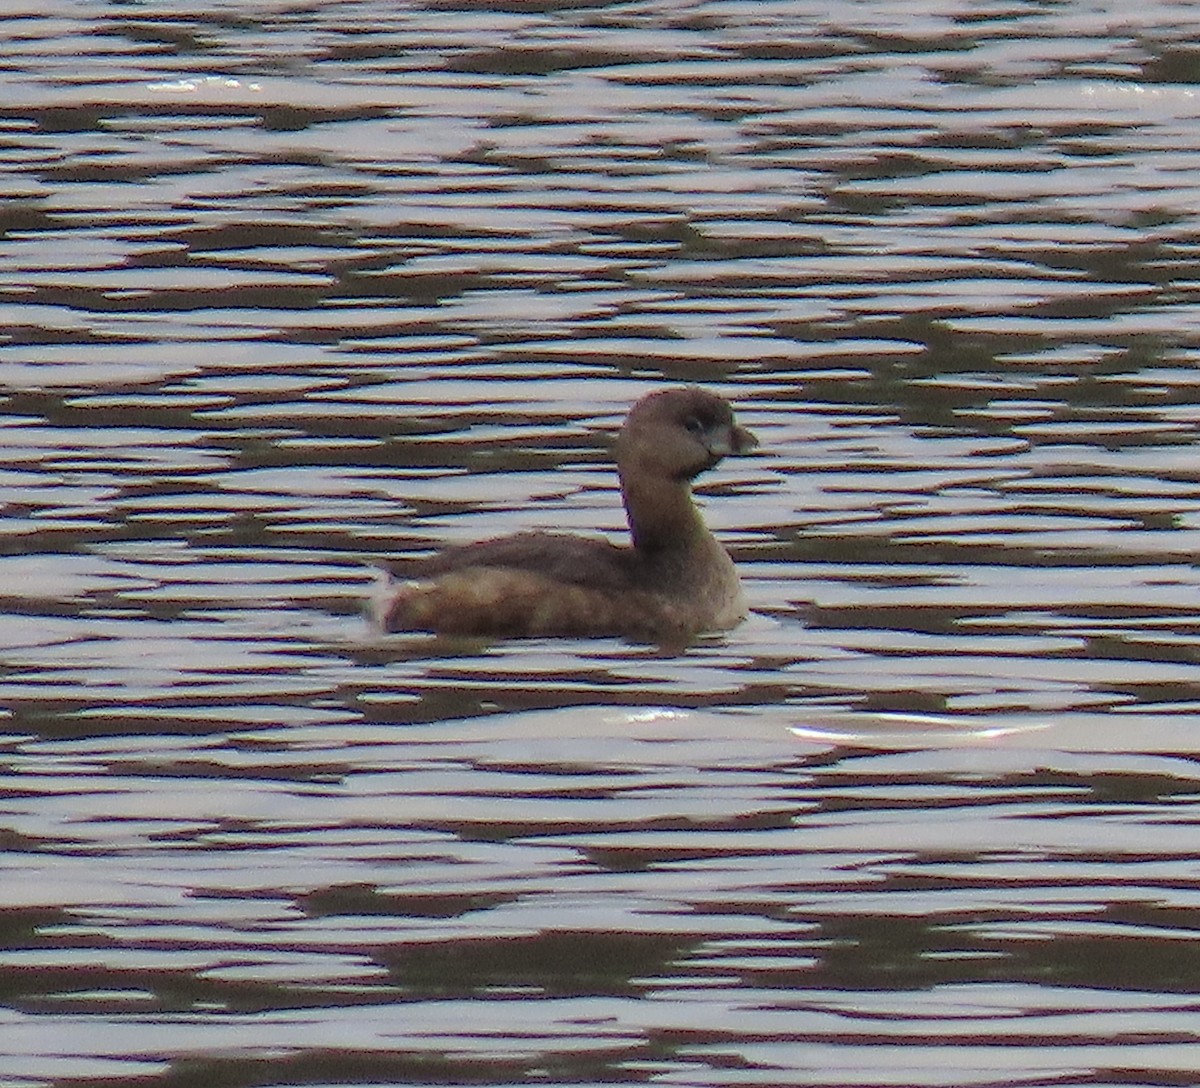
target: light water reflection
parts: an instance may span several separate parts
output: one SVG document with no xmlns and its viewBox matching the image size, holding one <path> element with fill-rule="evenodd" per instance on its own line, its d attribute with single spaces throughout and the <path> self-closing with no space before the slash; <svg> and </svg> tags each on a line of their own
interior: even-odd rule
<svg viewBox="0 0 1200 1088">
<path fill-rule="evenodd" d="M 0 21 L 0 136 L 10 168 L 0 180 L 0 598 L 0 1085 L 462 1083 L 885 1084 L 1167 1083 L 1197 1068 L 1194 861 L 1200 475 L 1195 466 L 1198 101 L 1192 28 L 1175 4 L 959 5 L 752 3 L 328 5 L 55 3 Z M 360 616 L 373 558 L 537 526 L 619 535 L 624 526 L 606 444 L 629 404 L 650 387 L 697 380 L 732 399 L 764 448 L 706 479 L 707 515 L 740 562 L 755 615 L 677 656 L 612 640 L 498 643 L 377 636 Z"/>
</svg>

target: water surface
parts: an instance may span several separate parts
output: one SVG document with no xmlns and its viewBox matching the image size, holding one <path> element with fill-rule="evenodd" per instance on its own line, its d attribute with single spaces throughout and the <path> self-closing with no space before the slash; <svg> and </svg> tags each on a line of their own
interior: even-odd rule
<svg viewBox="0 0 1200 1088">
<path fill-rule="evenodd" d="M 1180 5 L 895 3 L 248 4 L 54 2 L 0 21 L 0 503 L 0 749 L 0 1086 L 353 1084 L 980 1085 L 1185 1083 L 1199 1065 L 1196 872 L 1200 480 L 1196 461 L 1200 122 L 1194 26 Z M 673 655 L 616 640 L 479 643 L 379 636 L 361 616 L 373 559 L 536 526 L 621 537 L 609 442 L 628 405 L 647 390 L 689 380 L 728 395 L 763 446 L 703 480 L 705 514 L 738 560 L 755 613 L 742 627 Z"/>
</svg>

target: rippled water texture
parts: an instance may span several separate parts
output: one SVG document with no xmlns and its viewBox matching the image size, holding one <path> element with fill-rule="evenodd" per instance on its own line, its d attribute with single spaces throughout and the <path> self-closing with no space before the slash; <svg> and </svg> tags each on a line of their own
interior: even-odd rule
<svg viewBox="0 0 1200 1088">
<path fill-rule="evenodd" d="M 1192 1083 L 1200 1065 L 1199 476 L 1200 54 L 1190 5 L 1149 2 L 508 2 L 52 2 L 9 4 L 0 25 L 0 595 L 0 1088 L 155 1088 L 496 1083 L 893 1086 Z M 744 571 L 752 618 L 677 655 L 612 640 L 478 644 L 376 634 L 360 616 L 373 559 L 540 525 L 614 536 L 623 528 L 607 443 L 630 401 L 653 387 L 695 380 L 730 397 L 763 446 L 703 481 L 705 511 Z"/>
</svg>

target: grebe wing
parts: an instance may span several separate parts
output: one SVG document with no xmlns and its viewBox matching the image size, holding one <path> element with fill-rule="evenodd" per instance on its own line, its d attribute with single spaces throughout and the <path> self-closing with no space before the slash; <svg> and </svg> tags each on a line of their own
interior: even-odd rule
<svg viewBox="0 0 1200 1088">
<path fill-rule="evenodd" d="M 403 579 L 424 579 L 471 568 L 497 568 L 535 573 L 553 581 L 600 590 L 628 590 L 635 587 L 633 552 L 603 540 L 546 532 L 527 532 L 521 534 L 452 547 L 438 554 L 393 567 L 393 574 Z"/>
</svg>

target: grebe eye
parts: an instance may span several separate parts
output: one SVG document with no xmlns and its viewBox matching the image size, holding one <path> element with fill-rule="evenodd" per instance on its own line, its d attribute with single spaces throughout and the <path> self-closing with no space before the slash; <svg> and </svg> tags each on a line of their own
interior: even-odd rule
<svg viewBox="0 0 1200 1088">
<path fill-rule="evenodd" d="M 704 423 L 698 417 L 692 416 L 685 421 L 685 427 L 692 435 L 701 435 L 706 429 Z"/>
</svg>

